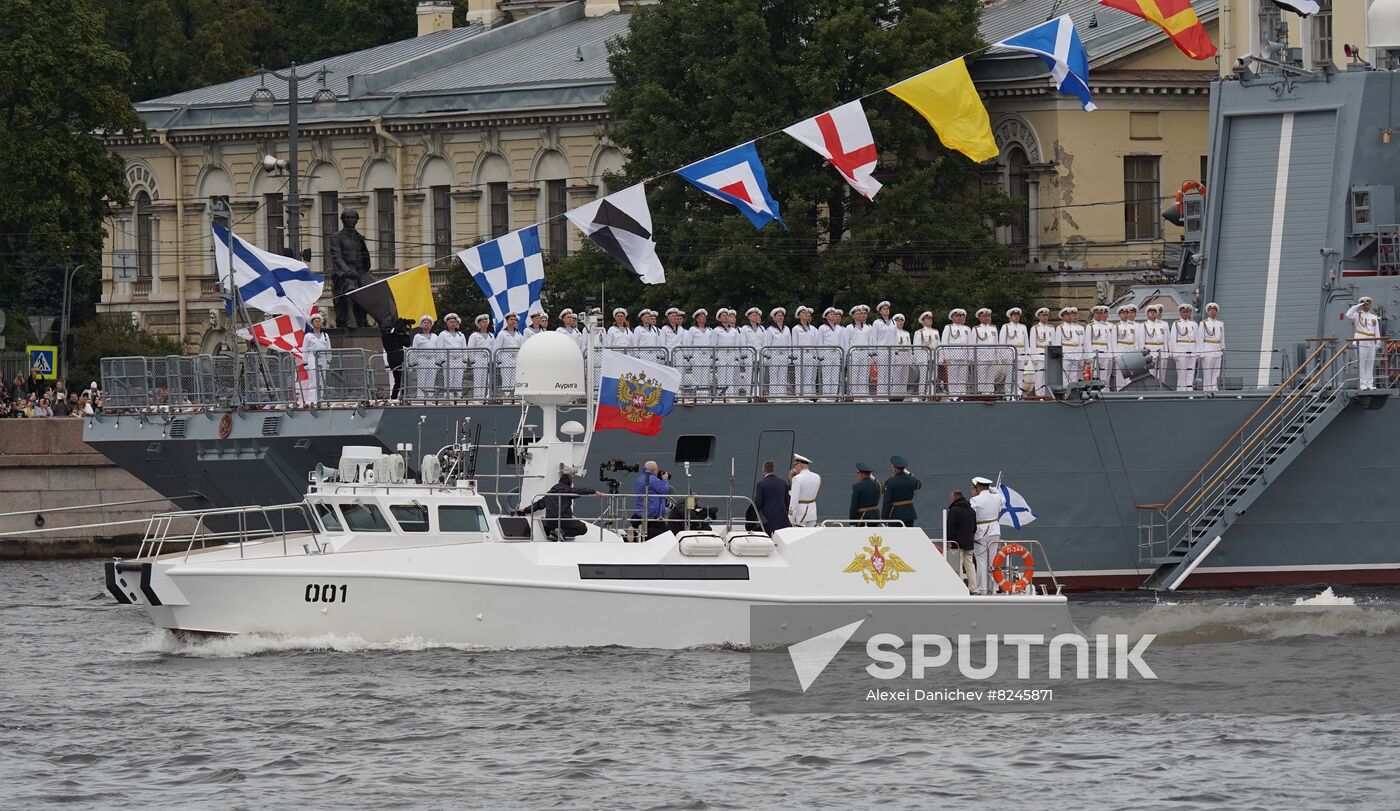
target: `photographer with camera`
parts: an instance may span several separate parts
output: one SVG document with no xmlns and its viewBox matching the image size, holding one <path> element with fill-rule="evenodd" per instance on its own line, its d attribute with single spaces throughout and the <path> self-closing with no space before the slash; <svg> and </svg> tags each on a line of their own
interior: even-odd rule
<svg viewBox="0 0 1400 811">
<path fill-rule="evenodd" d="M 670 473 L 660 472 L 656 461 L 647 461 L 635 482 L 634 491 L 638 496 L 632 522 L 635 527 L 646 526 L 646 540 L 667 531 L 667 514 L 666 497 L 673 492 L 669 483 Z"/>
</svg>

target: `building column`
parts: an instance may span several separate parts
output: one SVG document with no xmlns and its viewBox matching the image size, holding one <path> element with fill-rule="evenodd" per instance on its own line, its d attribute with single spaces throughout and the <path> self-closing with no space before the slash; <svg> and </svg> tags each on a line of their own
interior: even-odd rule
<svg viewBox="0 0 1400 811">
<path fill-rule="evenodd" d="M 1027 198 L 1028 202 L 1027 221 L 1027 252 L 1028 264 L 1035 265 L 1039 263 L 1040 238 L 1039 215 L 1040 202 L 1039 183 L 1039 174 L 1027 173 Z"/>
</svg>

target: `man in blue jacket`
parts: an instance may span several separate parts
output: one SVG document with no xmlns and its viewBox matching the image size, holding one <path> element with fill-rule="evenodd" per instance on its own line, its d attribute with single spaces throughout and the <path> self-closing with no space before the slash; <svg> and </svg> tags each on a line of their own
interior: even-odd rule
<svg viewBox="0 0 1400 811">
<path fill-rule="evenodd" d="M 788 483 L 775 475 L 775 463 L 770 459 L 763 463 L 764 476 L 756 483 L 754 505 L 762 521 L 763 529 L 769 533 L 791 526 L 788 514 L 789 492 Z"/>
<path fill-rule="evenodd" d="M 638 496 L 632 521 L 635 526 L 642 527 L 644 515 L 646 519 L 646 538 L 649 539 L 667 530 L 667 521 L 666 497 L 672 493 L 668 473 L 658 474 L 658 464 L 654 461 L 647 461 L 634 483 L 634 491 Z"/>
</svg>

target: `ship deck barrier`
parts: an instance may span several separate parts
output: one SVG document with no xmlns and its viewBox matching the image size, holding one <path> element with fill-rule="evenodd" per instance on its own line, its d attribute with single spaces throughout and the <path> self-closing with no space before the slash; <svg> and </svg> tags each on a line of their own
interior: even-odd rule
<svg viewBox="0 0 1400 811">
<path fill-rule="evenodd" d="M 1104 395 L 1119 389 L 1113 356 L 1091 352 L 1066 359 L 1064 381 L 1046 381 L 1036 358 L 1007 345 L 920 347 L 902 346 L 811 347 L 806 346 L 633 348 L 613 351 L 676 367 L 681 373 L 681 402 L 911 401 L 1050 398 L 1049 386 L 1060 387 L 1074 379 L 1101 381 Z M 103 358 L 101 368 L 104 413 L 310 406 L 349 407 L 396 402 L 426 406 L 517 402 L 515 387 L 516 349 L 422 349 L 406 351 L 398 395 L 382 354 L 352 347 L 310 353 L 305 378 L 301 380 L 293 356 L 283 353 Z M 1175 359 L 1163 358 L 1160 369 L 1127 383 L 1126 396 L 1201 396 L 1205 376 L 1198 364 L 1192 390 L 1176 391 Z M 1244 369 L 1257 376 L 1258 352 L 1225 350 L 1219 380 L 1219 392 L 1268 392 L 1247 381 Z M 1269 357 L 1269 379 L 1278 381 L 1291 375 L 1304 354 L 1275 349 Z M 1382 351 L 1376 377 L 1384 389 L 1400 378 L 1400 351 Z"/>
</svg>

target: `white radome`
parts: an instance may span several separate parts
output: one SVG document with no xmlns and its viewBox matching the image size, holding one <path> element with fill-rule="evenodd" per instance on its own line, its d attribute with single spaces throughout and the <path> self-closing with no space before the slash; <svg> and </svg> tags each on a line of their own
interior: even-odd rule
<svg viewBox="0 0 1400 811">
<path fill-rule="evenodd" d="M 521 346 L 517 357 L 516 380 L 516 394 L 540 404 L 557 404 L 571 402 L 586 394 L 584 359 L 577 343 L 568 336 L 554 332 L 545 332 L 537 335 Z"/>
<path fill-rule="evenodd" d="M 1367 12 L 1367 48 L 1381 50 L 1400 49 L 1400 0 L 1375 0 Z"/>
</svg>

